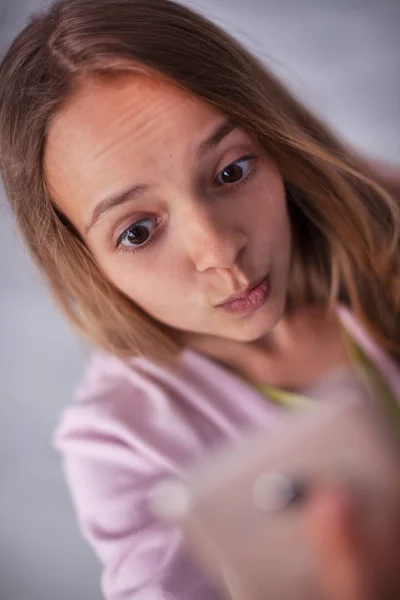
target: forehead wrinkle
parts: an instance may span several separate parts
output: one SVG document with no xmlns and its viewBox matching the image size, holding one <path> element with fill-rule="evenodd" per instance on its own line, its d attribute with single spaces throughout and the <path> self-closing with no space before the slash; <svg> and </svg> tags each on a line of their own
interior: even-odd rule
<svg viewBox="0 0 400 600">
<path fill-rule="evenodd" d="M 160 97 L 151 98 L 150 101 L 144 100 L 140 102 L 139 107 L 135 102 L 130 101 L 117 116 L 117 118 L 108 124 L 109 130 L 112 130 L 112 137 L 104 147 L 99 140 L 98 148 L 92 153 L 92 159 L 96 160 L 103 157 L 111 147 L 117 151 L 132 138 L 138 138 L 160 132 L 160 123 L 153 131 L 154 122 L 160 121 L 162 126 L 163 121 L 162 119 L 168 112 L 168 108 L 175 108 L 178 100 L 169 96 L 165 96 L 160 101 Z M 118 138 L 115 139 L 114 132 Z M 131 121 L 133 116 L 134 122 Z"/>
</svg>

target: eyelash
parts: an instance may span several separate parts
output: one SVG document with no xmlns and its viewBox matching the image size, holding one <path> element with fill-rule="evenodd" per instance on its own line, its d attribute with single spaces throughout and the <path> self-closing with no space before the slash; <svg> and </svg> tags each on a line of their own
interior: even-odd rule
<svg viewBox="0 0 400 600">
<path fill-rule="evenodd" d="M 241 185 L 248 182 L 251 177 L 254 176 L 257 171 L 257 163 L 258 155 L 245 155 L 227 165 L 218 173 L 217 178 L 230 166 L 246 161 L 251 161 L 255 163 L 253 167 L 249 169 L 248 173 L 238 181 L 230 184 L 229 183 L 216 186 L 217 188 L 222 187 L 236 188 Z M 146 248 L 147 249 L 153 242 L 156 236 L 153 233 L 142 245 L 135 248 L 134 246 L 128 247 L 122 245 L 122 241 L 130 229 L 143 223 L 150 220 L 150 219 L 146 217 L 137 221 L 128 227 L 118 238 L 116 244 L 116 252 L 137 252 Z M 155 227 L 157 227 L 160 220 L 158 219 Z"/>
</svg>

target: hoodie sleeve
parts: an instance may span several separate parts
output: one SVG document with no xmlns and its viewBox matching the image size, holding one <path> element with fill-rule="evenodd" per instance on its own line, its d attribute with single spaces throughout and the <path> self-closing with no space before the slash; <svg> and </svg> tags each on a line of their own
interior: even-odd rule
<svg viewBox="0 0 400 600">
<path fill-rule="evenodd" d="M 78 390 L 76 402 L 65 409 L 54 435 L 54 447 L 61 453 L 65 475 L 81 531 L 103 564 L 101 587 L 106 600 L 216 600 L 220 597 L 186 551 L 179 532 L 162 524 L 153 516 L 149 507 L 149 497 L 154 485 L 166 476 L 180 473 L 179 458 L 196 450 L 197 441 L 193 432 L 162 390 L 138 385 L 122 369 L 100 373 L 98 365 L 92 368 Z"/>
</svg>

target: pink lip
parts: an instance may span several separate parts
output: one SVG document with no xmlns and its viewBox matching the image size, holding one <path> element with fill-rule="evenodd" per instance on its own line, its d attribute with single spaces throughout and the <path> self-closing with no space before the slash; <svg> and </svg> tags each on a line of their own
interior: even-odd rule
<svg viewBox="0 0 400 600">
<path fill-rule="evenodd" d="M 249 285 L 244 291 L 239 293 L 233 294 L 224 301 L 221 303 L 217 305 L 217 307 L 221 307 L 226 305 L 229 304 L 235 300 L 248 298 L 249 295 L 251 291 L 261 283 L 265 278 L 265 276 L 261 276 L 263 277 L 259 278 L 254 282 Z"/>
<path fill-rule="evenodd" d="M 223 304 L 217 307 L 231 313 L 249 313 L 263 306 L 269 297 L 270 287 L 270 281 L 269 276 L 266 276 L 259 284 L 252 288 L 248 294 L 244 297 L 237 298 L 232 301 Z"/>
</svg>

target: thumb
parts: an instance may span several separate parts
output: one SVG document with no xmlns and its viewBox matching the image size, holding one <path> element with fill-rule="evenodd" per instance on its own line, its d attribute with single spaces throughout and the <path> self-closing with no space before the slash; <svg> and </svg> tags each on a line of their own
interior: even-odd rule
<svg viewBox="0 0 400 600">
<path fill-rule="evenodd" d="M 348 494 L 338 488 L 330 487 L 325 487 L 314 492 L 306 509 L 306 527 L 310 543 L 314 556 L 317 584 L 324 600 L 366 600 L 370 598 L 363 552 L 363 546 L 357 526 L 355 512 Z"/>
</svg>

